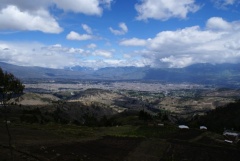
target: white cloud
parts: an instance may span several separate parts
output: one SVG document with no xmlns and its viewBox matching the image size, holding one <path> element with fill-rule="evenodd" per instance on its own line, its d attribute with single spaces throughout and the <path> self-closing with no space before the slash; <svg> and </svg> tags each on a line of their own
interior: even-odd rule
<svg viewBox="0 0 240 161">
<path fill-rule="evenodd" d="M 123 67 L 130 66 L 143 67 L 149 64 L 147 63 L 149 62 L 143 61 L 145 60 L 128 59 L 99 59 L 97 60 L 87 60 L 81 63 L 82 65 L 90 67 L 94 67 L 95 69 L 107 67 Z"/>
<path fill-rule="evenodd" d="M 93 43 L 92 43 L 88 45 L 87 44 L 87 48 L 93 49 L 97 47 L 97 45 Z"/>
<path fill-rule="evenodd" d="M 120 45 L 129 46 L 145 46 L 147 43 L 147 41 L 143 39 L 133 38 L 131 39 L 122 40 L 120 43 Z"/>
<path fill-rule="evenodd" d="M 201 30 L 199 26 L 192 26 L 194 27 L 189 27 L 182 29 L 181 29 L 174 31 L 164 31 L 157 34 L 155 38 L 151 39 L 149 46 L 152 50 L 165 51 L 165 53 L 169 51 L 169 48 L 174 49 L 175 53 L 176 51 L 178 53 L 182 51 L 180 49 L 192 48 L 200 44 L 209 43 L 220 38 L 221 37 L 223 33 L 219 32 L 214 32 L 206 30 Z M 173 51 L 170 50 L 172 53 Z"/>
<path fill-rule="evenodd" d="M 81 41 L 85 40 L 89 40 L 93 38 L 92 35 L 84 34 L 82 34 L 82 35 L 76 32 L 72 31 L 65 37 L 69 40 L 77 40 Z"/>
<path fill-rule="evenodd" d="M 4 42 L 0 42 L 0 60 L 3 62 L 24 66 L 34 66 L 54 68 L 61 68 L 79 65 L 82 66 L 97 68 L 102 67 L 113 66 L 117 65 L 119 66 L 123 66 L 128 63 L 122 64 L 118 64 L 119 60 L 114 59 L 110 59 L 113 51 L 103 50 L 94 50 L 93 52 L 80 48 L 71 48 L 65 47 L 60 44 L 49 45 L 45 45 L 37 43 L 20 43 L 18 42 L 14 43 Z"/>
<path fill-rule="evenodd" d="M 72 48 L 64 47 L 62 44 L 46 45 L 38 43 L 20 42 L 0 42 L 0 60 L 3 62 L 9 63 L 22 66 L 34 66 L 54 68 L 61 68 L 75 66 L 77 65 L 95 68 L 109 67 L 126 66 L 135 66 L 142 67 L 150 63 L 145 59 L 137 59 L 133 57 L 127 57 L 123 59 L 119 59 L 113 58 L 113 54 L 114 50 L 97 50 L 91 51 L 80 48 Z"/>
<path fill-rule="evenodd" d="M 225 9 L 230 6 L 237 5 L 239 4 L 239 0 L 210 0 L 214 3 L 215 7 L 223 9 Z"/>
<path fill-rule="evenodd" d="M 123 31 L 126 33 L 128 32 L 128 28 L 125 23 L 120 23 L 119 26 L 122 30 Z"/>
<path fill-rule="evenodd" d="M 5 30 L 24 30 L 37 31 L 41 31 L 47 33 L 59 33 L 63 30 L 58 24 L 55 19 L 51 17 L 49 13 L 45 10 L 40 9 L 32 12 L 18 10 L 20 9 L 15 6 L 8 6 L 0 11 L 0 29 Z"/>
<path fill-rule="evenodd" d="M 136 4 L 135 7 L 138 13 L 137 20 L 146 20 L 150 18 L 160 20 L 167 20 L 174 17 L 183 19 L 186 18 L 188 13 L 191 12 L 193 13 L 199 10 L 200 6 L 199 6 L 195 4 L 195 0 L 149 0 L 141 0 L 141 4 Z"/>
<path fill-rule="evenodd" d="M 236 2 L 238 1 L 236 0 L 225 0 L 225 4 L 232 5 Z"/>
<path fill-rule="evenodd" d="M 15 6 L 21 10 L 22 11 L 35 11 L 40 9 L 47 8 L 52 2 L 52 0 L 1 0 L 0 3 L 0 9 L 7 8 L 7 6 Z"/>
<path fill-rule="evenodd" d="M 184 67 L 196 63 L 233 63 L 240 62 L 240 43 L 239 39 L 240 35 L 240 21 L 228 22 L 219 17 L 212 17 L 207 21 L 205 29 L 202 29 L 198 26 L 187 27 L 173 31 L 165 31 L 159 32 L 156 36 L 151 39 L 145 39 L 145 49 L 134 54 L 141 55 L 143 59 L 147 62 L 153 67 Z M 133 38 L 125 41 L 126 45 L 135 45 L 137 38 Z M 141 40 L 144 42 L 144 40 L 140 39 Z"/>
<path fill-rule="evenodd" d="M 72 31 L 65 37 L 69 40 L 78 40 L 80 41 L 93 39 L 94 37 L 92 34 L 92 30 L 88 25 L 84 24 L 82 24 L 82 28 L 88 33 L 86 34 L 80 34 L 74 31 Z"/>
<path fill-rule="evenodd" d="M 92 34 L 92 30 L 88 25 L 84 24 L 82 24 L 82 28 L 89 34 Z"/>
<path fill-rule="evenodd" d="M 232 25 L 228 23 L 228 22 L 224 20 L 220 17 L 213 17 L 209 19 L 208 18 L 207 25 L 206 23 L 207 28 L 211 29 L 222 30 L 230 30 L 232 26 Z"/>
<path fill-rule="evenodd" d="M 78 13 L 82 13 L 88 15 L 101 15 L 103 11 L 103 7 L 106 8 L 110 8 L 113 1 L 113 0 L 67 0 L 1 0 L 0 3 L 0 8 L 5 8 L 9 5 L 13 5 L 17 7 L 22 10 L 34 10 L 43 9 L 47 10 L 48 7 L 54 5 L 56 5 L 57 8 L 62 9 L 65 11 L 68 11 Z"/>
<path fill-rule="evenodd" d="M 95 50 L 93 53 L 94 56 L 101 56 L 107 58 L 111 58 L 112 56 L 112 52 L 111 51 L 103 50 Z"/>
<path fill-rule="evenodd" d="M 28 66 L 38 66 L 42 67 L 59 68 L 63 68 L 67 66 L 71 66 L 76 64 L 78 63 L 75 57 L 76 53 L 77 55 L 81 49 L 75 49 L 75 54 L 74 54 L 73 55 L 71 51 L 73 49 L 63 47 L 59 44 L 48 46 L 42 45 L 44 44 L 34 43 L 29 43 L 17 42 L 13 43 L 5 42 L 0 42 L 0 60 L 4 62 L 13 64 L 17 65 Z M 4 50 L 3 46 L 4 47 L 9 49 L 8 50 Z"/>
<path fill-rule="evenodd" d="M 133 57 L 132 56 L 128 54 L 124 54 L 123 56 L 125 59 L 129 59 Z"/>
<path fill-rule="evenodd" d="M 170 57 L 165 57 L 160 59 L 161 62 L 164 63 L 169 64 L 168 67 L 173 68 L 173 67 L 176 68 L 180 68 L 185 67 L 192 64 L 194 62 L 192 57 L 180 57 L 168 56 Z"/>
<path fill-rule="evenodd" d="M 111 27 L 108 29 L 115 35 L 123 35 L 127 33 L 128 32 L 128 28 L 125 23 L 121 22 L 123 23 L 119 23 L 119 26 L 120 30 L 116 30 Z"/>
<path fill-rule="evenodd" d="M 102 15 L 103 9 L 111 7 L 112 0 L 55 0 L 0 0 L 0 30 L 22 30 L 37 31 L 41 31 L 47 33 L 60 33 L 63 29 L 59 25 L 55 17 L 50 14 L 49 8 L 55 6 L 59 9 L 66 11 L 78 13 L 82 13 L 88 15 L 98 15 L 98 16 Z M 91 32 L 90 28 L 86 29 L 87 26 L 83 25 L 84 29 L 89 33 Z"/>
<path fill-rule="evenodd" d="M 100 0 L 100 4 L 101 4 L 105 5 L 103 6 L 109 9 L 111 8 L 111 3 L 112 5 L 113 0 Z"/>
<path fill-rule="evenodd" d="M 46 51 L 46 53 L 53 53 L 57 54 L 58 53 L 73 54 L 83 54 L 83 55 L 85 54 L 85 50 L 80 48 L 70 48 L 64 47 L 60 44 L 54 44 L 56 45 L 45 46 L 41 48 L 42 51 Z"/>
<path fill-rule="evenodd" d="M 65 11 L 71 11 L 77 13 L 82 13 L 88 15 L 101 15 L 103 11 L 102 7 L 100 5 L 102 3 L 106 5 L 110 6 L 111 2 L 112 1 L 102 1 L 100 4 L 100 1 L 98 0 L 64 0 L 53 0 L 57 6 L 59 8 L 64 10 Z"/>
</svg>

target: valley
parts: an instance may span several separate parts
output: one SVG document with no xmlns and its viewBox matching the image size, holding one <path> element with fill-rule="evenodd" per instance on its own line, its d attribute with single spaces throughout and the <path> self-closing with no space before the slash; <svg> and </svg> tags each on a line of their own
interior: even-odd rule
<svg viewBox="0 0 240 161">
<path fill-rule="evenodd" d="M 197 84 L 183 83 L 178 84 L 147 81 L 116 81 L 82 80 L 57 81 L 49 80 L 35 80 L 24 83 L 25 87 L 24 93 L 16 100 L 10 100 L 14 102 L 18 101 L 16 106 L 9 106 L 11 112 L 7 113 L 10 123 L 10 127 L 14 148 L 14 156 L 17 160 L 44 161 L 67 160 L 76 161 L 83 160 L 106 161 L 114 160 L 145 161 L 190 160 L 208 160 L 212 158 L 216 158 L 220 161 L 230 157 L 233 160 L 239 157 L 239 144 L 228 144 L 224 142 L 225 137 L 209 124 L 209 128 L 206 132 L 199 129 L 199 125 L 202 125 L 201 120 L 210 112 L 234 102 L 240 98 L 240 91 L 236 89 L 219 88 Z M 0 159 L 8 161 L 10 157 L 9 150 L 7 144 L 7 134 L 4 124 L 4 113 L 0 112 L 0 129 L 2 132 L 0 135 Z M 181 124 L 185 124 L 189 126 L 190 130 L 182 130 L 177 127 Z M 222 150 L 228 152 L 228 154 L 222 154 Z M 208 126 L 208 121 L 203 124 Z"/>
<path fill-rule="evenodd" d="M 80 102 L 88 106 L 91 104 L 101 104 L 101 106 L 110 107 L 115 110 L 121 112 L 125 110 L 132 109 L 139 110 L 143 108 L 150 111 L 158 111 L 165 110 L 174 115 L 187 117 L 191 117 L 197 114 L 202 115 L 206 112 L 220 106 L 223 106 L 240 98 L 240 91 L 233 89 L 222 89 L 196 84 L 183 83 L 181 84 L 174 84 L 146 81 L 143 82 L 139 81 L 132 82 L 128 81 L 77 81 L 69 83 L 67 82 L 57 82 L 52 81 L 48 82 L 39 82 L 25 84 L 25 91 L 28 93 L 36 93 L 39 95 L 39 99 L 46 100 L 45 96 L 49 98 L 48 102 L 40 101 L 37 103 L 36 99 L 31 100 L 28 96 L 28 94 L 22 96 L 26 98 L 19 103 L 24 105 L 30 104 L 26 102 L 26 99 L 33 104 L 49 104 L 54 101 L 62 99 L 67 102 Z"/>
</svg>

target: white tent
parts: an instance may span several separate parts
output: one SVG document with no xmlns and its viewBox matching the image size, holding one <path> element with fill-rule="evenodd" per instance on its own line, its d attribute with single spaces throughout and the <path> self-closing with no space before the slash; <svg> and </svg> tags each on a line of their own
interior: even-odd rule
<svg viewBox="0 0 240 161">
<path fill-rule="evenodd" d="M 200 126 L 200 130 L 207 130 L 207 127 L 205 126 Z"/>
<path fill-rule="evenodd" d="M 189 129 L 189 127 L 185 125 L 179 125 L 179 128 L 182 129 Z"/>
</svg>

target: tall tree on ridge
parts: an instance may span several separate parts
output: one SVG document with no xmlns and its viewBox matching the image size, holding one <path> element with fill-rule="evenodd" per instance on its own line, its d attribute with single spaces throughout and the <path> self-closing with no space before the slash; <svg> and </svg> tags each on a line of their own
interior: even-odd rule
<svg viewBox="0 0 240 161">
<path fill-rule="evenodd" d="M 14 102 L 10 101 L 11 99 L 19 97 L 23 92 L 24 88 L 24 86 L 19 79 L 16 78 L 13 74 L 5 72 L 0 68 L 0 108 L 2 108 L 3 113 L 4 117 L 5 125 L 7 131 L 8 137 L 8 142 L 11 154 L 11 157 L 13 161 L 14 159 L 13 154 L 12 137 L 9 128 L 9 120 L 8 116 L 9 108 L 7 108 L 13 104 L 11 103 L 16 103 L 17 100 L 14 100 Z"/>
</svg>

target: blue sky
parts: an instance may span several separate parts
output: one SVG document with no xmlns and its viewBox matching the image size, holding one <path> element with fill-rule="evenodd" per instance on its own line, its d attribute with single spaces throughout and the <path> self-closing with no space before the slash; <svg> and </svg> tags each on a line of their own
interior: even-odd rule
<svg viewBox="0 0 240 161">
<path fill-rule="evenodd" d="M 40 0 L 0 0 L 0 61 L 17 65 L 28 66 L 35 66 L 55 68 L 61 68 L 75 66 L 83 66 L 97 68 L 106 67 L 131 66 L 144 67 L 142 66 L 179 68 L 198 63 L 240 63 L 240 0 L 210 0 L 206 1 L 198 0 Z"/>
</svg>

